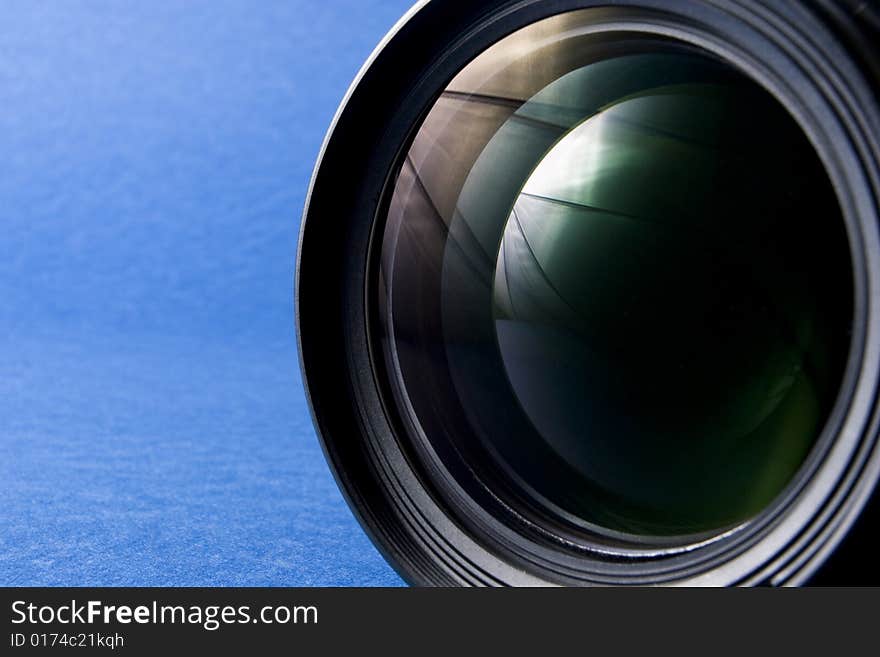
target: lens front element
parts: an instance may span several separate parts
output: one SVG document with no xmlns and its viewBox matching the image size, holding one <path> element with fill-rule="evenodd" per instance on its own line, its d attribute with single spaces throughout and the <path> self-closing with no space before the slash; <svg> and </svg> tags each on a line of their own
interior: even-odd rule
<svg viewBox="0 0 880 657">
<path fill-rule="evenodd" d="M 813 148 L 796 122 L 768 92 L 726 63 L 683 43 L 631 33 L 591 34 L 582 11 L 531 24 L 487 50 L 450 82 L 423 123 L 400 170 L 381 240 L 378 291 L 382 352 L 394 397 L 430 453 L 463 479 L 480 481 L 531 514 L 591 535 L 627 542 L 680 541 L 721 533 L 753 518 L 786 488 L 808 457 L 836 400 L 849 348 L 852 288 L 847 240 L 835 193 Z"/>
</svg>

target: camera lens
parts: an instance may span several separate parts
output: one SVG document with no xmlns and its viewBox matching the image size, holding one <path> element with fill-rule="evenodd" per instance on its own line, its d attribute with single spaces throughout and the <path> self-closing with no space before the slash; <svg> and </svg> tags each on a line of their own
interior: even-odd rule
<svg viewBox="0 0 880 657">
<path fill-rule="evenodd" d="M 746 2 L 622 2 L 612 8 L 591 2 L 485 2 L 466 7 L 436 0 L 419 5 L 376 54 L 345 102 L 315 172 L 300 249 L 298 311 L 303 366 L 317 425 L 337 478 L 367 530 L 409 581 L 434 584 L 800 583 L 813 573 L 841 539 L 876 483 L 880 462 L 874 413 L 880 358 L 880 316 L 872 291 L 880 282 L 878 210 L 876 59 L 864 45 L 871 26 L 844 2 L 761 10 Z"/>
<path fill-rule="evenodd" d="M 476 59 L 443 91 L 415 138 L 393 196 L 381 253 L 386 357 L 397 373 L 395 382 L 433 441 L 450 442 L 504 472 L 537 499 L 585 523 L 622 533 L 678 537 L 723 530 L 751 518 L 780 494 L 806 459 L 836 399 L 849 349 L 852 289 L 846 232 L 831 184 L 804 132 L 769 93 L 727 65 L 699 51 L 630 35 L 571 37 L 577 24 L 570 16 L 523 28 Z"/>
</svg>

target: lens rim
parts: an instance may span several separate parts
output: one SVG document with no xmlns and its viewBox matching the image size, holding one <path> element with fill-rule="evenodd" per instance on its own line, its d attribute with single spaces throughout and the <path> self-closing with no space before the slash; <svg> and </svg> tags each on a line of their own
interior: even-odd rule
<svg viewBox="0 0 880 657">
<path fill-rule="evenodd" d="M 847 415 L 840 408 L 828 426 L 844 425 L 842 432 L 826 430 L 824 456 L 782 508 L 750 523 L 748 529 L 674 555 L 637 555 L 639 560 L 609 560 L 600 551 L 580 552 L 562 536 L 530 537 L 518 534 L 474 503 L 464 491 L 439 487 L 437 465 L 412 456 L 383 389 L 371 346 L 374 338 L 368 317 L 369 263 L 377 257 L 372 245 L 395 165 L 437 94 L 467 61 L 504 35 L 549 15 L 603 4 L 589 1 L 528 2 L 493 1 L 467 7 L 435 0 L 417 5 L 378 49 L 341 106 L 313 177 L 300 242 L 297 273 L 297 316 L 301 360 L 314 420 L 338 482 L 362 524 L 389 560 L 408 581 L 419 584 L 673 583 L 714 584 L 803 582 L 844 534 L 875 485 L 880 466 L 874 398 L 877 387 L 880 335 L 876 290 L 880 289 L 876 201 L 878 190 L 877 102 L 856 64 L 818 16 L 802 6 L 760 7 L 744 2 L 682 2 L 672 11 L 663 0 L 617 2 L 622 12 L 606 24 L 614 29 L 641 30 L 686 41 L 721 56 L 761 83 L 791 111 L 817 148 L 835 186 L 849 227 L 856 289 L 853 355 L 844 387 Z M 337 180 L 362 180 L 356 188 L 340 189 Z M 382 125 L 363 118 L 378 116 L 394 117 Z"/>
</svg>

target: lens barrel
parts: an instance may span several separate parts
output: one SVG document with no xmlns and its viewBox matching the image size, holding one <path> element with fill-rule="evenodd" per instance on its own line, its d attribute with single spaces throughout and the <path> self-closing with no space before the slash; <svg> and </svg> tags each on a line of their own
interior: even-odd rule
<svg viewBox="0 0 880 657">
<path fill-rule="evenodd" d="M 297 273 L 297 319 L 302 367 L 314 418 L 330 465 L 353 511 L 386 558 L 410 583 L 441 585 L 727 585 L 868 584 L 880 579 L 868 541 L 880 502 L 869 502 L 880 472 L 876 400 L 880 363 L 880 45 L 880 14 L 871 3 L 818 1 L 763 3 L 747 0 L 503 1 L 463 3 L 432 0 L 415 6 L 378 48 L 347 95 L 330 130 L 313 178 L 301 234 Z"/>
</svg>

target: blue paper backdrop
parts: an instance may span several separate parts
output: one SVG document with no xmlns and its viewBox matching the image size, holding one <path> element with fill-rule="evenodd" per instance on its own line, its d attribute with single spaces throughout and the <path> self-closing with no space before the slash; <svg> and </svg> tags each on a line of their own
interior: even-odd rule
<svg viewBox="0 0 880 657">
<path fill-rule="evenodd" d="M 0 514 L 0 585 L 395 585 L 401 583 L 366 538 L 345 505 L 324 462 L 308 414 L 298 370 L 293 319 L 293 282 L 296 239 L 307 183 L 325 131 L 350 81 L 375 45 L 410 4 L 409 0 L 341 0 L 136 2 L 5 0 L 0 6 Z"/>
</svg>

